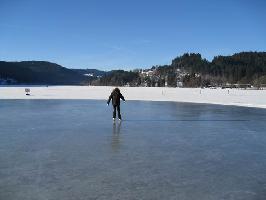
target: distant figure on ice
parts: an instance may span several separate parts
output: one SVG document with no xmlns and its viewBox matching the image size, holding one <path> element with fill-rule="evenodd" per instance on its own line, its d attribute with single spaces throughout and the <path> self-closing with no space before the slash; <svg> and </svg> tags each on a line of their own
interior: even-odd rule
<svg viewBox="0 0 266 200">
<path fill-rule="evenodd" d="M 25 88 L 25 92 L 28 97 L 30 94 L 30 88 Z"/>
<path fill-rule="evenodd" d="M 120 97 L 124 102 L 125 100 L 123 96 L 120 92 L 119 88 L 115 88 L 112 92 L 110 96 L 109 97 L 108 102 L 107 100 L 107 104 L 108 106 L 112 98 L 113 112 L 113 120 L 115 120 L 116 116 L 116 109 L 118 113 L 118 119 L 121 120 L 120 105 Z"/>
</svg>

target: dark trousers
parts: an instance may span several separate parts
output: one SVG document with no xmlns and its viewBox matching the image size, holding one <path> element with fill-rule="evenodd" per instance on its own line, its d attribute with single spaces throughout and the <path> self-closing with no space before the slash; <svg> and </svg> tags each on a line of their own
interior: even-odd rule
<svg viewBox="0 0 266 200">
<path fill-rule="evenodd" d="M 120 106 L 121 105 L 113 105 L 113 118 L 116 118 L 116 109 L 118 113 L 118 118 L 121 119 Z"/>
</svg>

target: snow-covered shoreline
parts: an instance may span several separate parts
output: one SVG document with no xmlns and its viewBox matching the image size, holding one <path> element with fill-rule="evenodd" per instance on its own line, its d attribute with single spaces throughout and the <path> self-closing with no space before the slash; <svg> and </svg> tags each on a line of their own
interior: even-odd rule
<svg viewBox="0 0 266 200">
<path fill-rule="evenodd" d="M 230 89 L 212 89 L 190 88 L 170 88 L 148 87 L 120 87 L 121 91 L 127 100 L 163 101 L 183 102 L 215 104 L 226 105 L 232 105 L 249 107 L 266 108 L 266 90 L 252 90 Z M 93 99 L 106 100 L 114 87 L 96 86 L 42 86 L 33 87 L 29 86 L 22 87 L 0 87 L 0 99 Z M 31 96 L 25 96 L 25 88 L 31 88 Z"/>
</svg>

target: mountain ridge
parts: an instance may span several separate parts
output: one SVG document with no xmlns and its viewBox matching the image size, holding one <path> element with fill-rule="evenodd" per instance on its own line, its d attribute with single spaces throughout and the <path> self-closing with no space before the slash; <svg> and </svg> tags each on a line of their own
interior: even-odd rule
<svg viewBox="0 0 266 200">
<path fill-rule="evenodd" d="M 166 86 L 175 87 L 179 86 L 188 87 L 200 87 L 210 85 L 215 85 L 220 86 L 226 84 L 254 84 L 252 85 L 266 84 L 266 52 L 240 52 L 229 56 L 215 56 L 211 62 L 201 57 L 200 53 L 186 53 L 173 59 L 170 65 L 154 66 L 148 69 L 139 69 L 127 71 L 121 70 L 102 71 L 97 69 L 69 69 L 55 63 L 44 61 L 30 61 L 12 62 L 0 61 L 0 83 L 9 79 L 9 84 L 29 84 L 80 85 L 110 85 L 121 86 L 125 85 L 132 86 Z"/>
</svg>

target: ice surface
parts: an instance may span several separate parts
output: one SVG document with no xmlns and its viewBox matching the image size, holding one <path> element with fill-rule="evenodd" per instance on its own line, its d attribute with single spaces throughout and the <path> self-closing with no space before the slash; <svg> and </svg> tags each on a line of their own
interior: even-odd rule
<svg viewBox="0 0 266 200">
<path fill-rule="evenodd" d="M 153 199 L 208 200 L 235 199 L 248 200 L 252 199 L 261 200 L 266 199 L 266 110 L 262 109 L 202 104 L 129 101 L 121 106 L 123 122 L 113 124 L 111 106 L 106 107 L 106 101 L 88 100 L 0 100 L 0 200 L 34 199 L 63 200 L 96 199 Z"/>
</svg>

